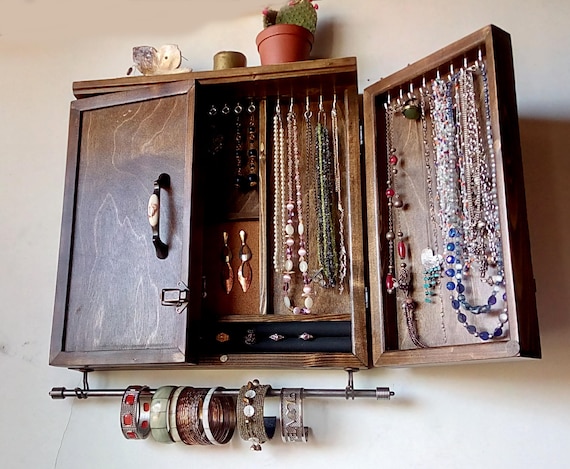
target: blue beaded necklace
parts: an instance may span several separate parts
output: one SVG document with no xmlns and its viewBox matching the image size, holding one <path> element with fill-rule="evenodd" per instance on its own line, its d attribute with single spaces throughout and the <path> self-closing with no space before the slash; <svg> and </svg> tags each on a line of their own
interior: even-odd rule
<svg viewBox="0 0 570 469">
<path fill-rule="evenodd" d="M 448 279 L 445 285 L 450 294 L 450 303 L 459 321 L 469 333 L 484 341 L 502 337 L 508 319 L 499 220 L 496 199 L 495 159 L 492 144 L 488 90 L 484 64 L 477 63 L 467 71 L 465 67 L 447 81 L 437 78 L 432 85 L 432 120 L 434 127 L 434 139 L 437 192 L 440 210 L 440 226 L 445 247 L 445 275 Z M 465 77 L 468 73 L 481 75 L 482 79 L 485 113 L 484 117 L 487 134 L 487 147 L 486 152 L 477 132 L 472 131 L 479 121 L 478 108 L 469 99 L 474 99 L 474 93 L 467 94 Z M 471 268 L 475 263 L 479 264 L 480 278 L 491 287 L 491 292 L 484 304 L 472 304 L 467 300 L 465 279 L 469 277 Z M 475 315 L 496 313 L 497 297 L 502 290 L 502 310 L 498 315 L 498 325 L 492 330 L 480 330 L 469 321 L 467 313 Z M 495 268 L 495 275 L 488 275 L 489 268 Z M 451 96 L 454 88 L 456 96 Z M 485 208 L 478 211 L 473 208 Z M 467 240 L 476 240 L 476 244 Z"/>
</svg>

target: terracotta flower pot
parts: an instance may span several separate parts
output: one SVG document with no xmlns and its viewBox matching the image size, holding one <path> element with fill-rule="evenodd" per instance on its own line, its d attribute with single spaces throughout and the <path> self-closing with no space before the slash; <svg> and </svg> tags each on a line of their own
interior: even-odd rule
<svg viewBox="0 0 570 469">
<path fill-rule="evenodd" d="M 256 42 L 262 65 L 275 64 L 306 60 L 308 59 L 313 46 L 314 36 L 310 31 L 303 27 L 292 24 L 275 24 L 264 29 L 257 35 Z"/>
</svg>

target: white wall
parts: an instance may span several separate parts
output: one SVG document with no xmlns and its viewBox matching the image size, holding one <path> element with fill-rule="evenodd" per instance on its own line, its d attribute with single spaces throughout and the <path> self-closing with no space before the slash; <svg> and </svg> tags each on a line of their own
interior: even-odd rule
<svg viewBox="0 0 570 469">
<path fill-rule="evenodd" d="M 7 469 L 156 467 L 257 468 L 309 467 L 313 469 L 340 467 L 441 468 L 471 468 L 566 467 L 570 430 L 570 347 L 569 279 L 570 249 L 568 137 L 570 133 L 569 52 L 570 3 L 566 0 L 443 0 L 357 1 L 321 0 L 316 54 L 329 57 L 358 56 L 360 88 L 491 22 L 512 33 L 528 207 L 544 359 L 537 361 L 359 372 L 355 377 L 357 387 L 390 386 L 397 394 L 391 402 L 310 399 L 306 404 L 306 419 L 314 433 L 309 445 L 286 446 L 277 438 L 256 455 L 237 437 L 226 447 L 191 447 L 127 441 L 121 435 L 118 423 L 118 398 L 53 401 L 47 395 L 52 386 L 80 386 L 79 373 L 47 366 L 63 191 L 69 105 L 72 81 L 123 76 L 129 66 L 132 45 L 178 43 L 194 70 L 212 69 L 212 57 L 218 50 L 240 50 L 247 55 L 250 66 L 259 64 L 254 42 L 265 0 L 218 1 L 144 0 L 84 1 L 0 0 L 0 205 L 2 264 L 0 271 L 0 387 L 4 402 L 0 416 L 0 466 Z M 275 386 L 344 387 L 346 378 L 341 371 L 254 371 L 102 372 L 91 375 L 91 388 L 122 388 L 141 382 L 155 387 L 165 384 L 238 386 L 256 377 Z"/>
</svg>

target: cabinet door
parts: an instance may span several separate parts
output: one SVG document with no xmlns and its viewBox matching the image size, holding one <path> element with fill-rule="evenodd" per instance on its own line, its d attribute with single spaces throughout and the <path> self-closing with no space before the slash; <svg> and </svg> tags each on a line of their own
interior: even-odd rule
<svg viewBox="0 0 570 469">
<path fill-rule="evenodd" d="M 411 365 L 522 357 L 540 357 L 540 346 L 527 221 L 510 36 L 492 24 L 368 87 L 364 92 L 367 188 L 370 266 L 373 357 L 374 365 Z"/>
<path fill-rule="evenodd" d="M 184 289 L 190 282 L 190 263 L 189 254 L 191 206 L 190 202 L 194 103 L 194 82 L 182 81 L 78 100 L 71 103 L 67 167 L 56 296 L 50 359 L 52 365 L 79 367 L 138 365 L 189 361 L 187 337 L 188 322 L 193 295 L 188 308 L 163 307 L 161 297 L 165 289 Z M 155 249 L 153 238 L 167 247 Z M 149 222 L 152 210 L 156 213 L 153 228 Z"/>
</svg>

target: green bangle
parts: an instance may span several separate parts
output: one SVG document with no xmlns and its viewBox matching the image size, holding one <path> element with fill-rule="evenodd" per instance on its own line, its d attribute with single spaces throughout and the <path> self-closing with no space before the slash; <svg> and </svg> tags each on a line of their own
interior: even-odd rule
<svg viewBox="0 0 570 469">
<path fill-rule="evenodd" d="M 174 442 L 170 435 L 168 428 L 168 417 L 169 413 L 170 399 L 177 387 L 175 386 L 162 386 L 157 389 L 152 397 L 150 413 L 150 423 L 151 433 L 154 440 L 161 443 L 172 443 Z"/>
<path fill-rule="evenodd" d="M 177 424 L 177 410 L 179 398 L 181 394 L 187 386 L 179 386 L 173 393 L 171 397 L 170 402 L 168 413 L 168 419 L 167 421 L 170 438 L 175 442 L 181 442 L 182 440 L 179 434 Z"/>
</svg>

